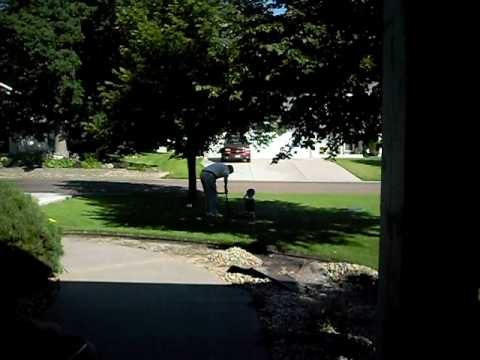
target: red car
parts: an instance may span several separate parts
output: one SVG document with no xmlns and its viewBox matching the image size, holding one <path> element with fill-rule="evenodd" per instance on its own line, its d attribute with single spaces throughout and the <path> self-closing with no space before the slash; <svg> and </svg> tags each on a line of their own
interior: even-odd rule
<svg viewBox="0 0 480 360">
<path fill-rule="evenodd" d="M 241 141 L 240 137 L 230 137 L 225 140 L 224 146 L 221 150 L 221 158 L 222 162 L 237 161 L 243 161 L 250 162 L 251 158 L 250 146 L 246 143 Z"/>
</svg>

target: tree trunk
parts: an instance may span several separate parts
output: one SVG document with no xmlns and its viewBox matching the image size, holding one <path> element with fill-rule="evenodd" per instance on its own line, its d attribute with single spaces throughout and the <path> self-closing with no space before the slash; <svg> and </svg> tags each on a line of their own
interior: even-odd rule
<svg viewBox="0 0 480 360">
<path fill-rule="evenodd" d="M 54 146 L 54 154 L 62 157 L 67 158 L 69 157 L 69 153 L 66 138 L 66 137 L 61 130 L 55 135 Z"/>
<path fill-rule="evenodd" d="M 196 200 L 197 194 L 196 170 L 196 157 L 195 152 L 189 152 L 189 154 L 187 154 L 188 174 L 188 196 L 187 198 L 188 204 L 194 204 Z"/>
</svg>

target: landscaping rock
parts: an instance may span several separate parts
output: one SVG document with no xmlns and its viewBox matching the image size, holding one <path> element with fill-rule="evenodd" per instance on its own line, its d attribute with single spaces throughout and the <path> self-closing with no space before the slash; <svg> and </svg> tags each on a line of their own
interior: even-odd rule
<svg viewBox="0 0 480 360">
<path fill-rule="evenodd" d="M 374 360 L 374 350 L 376 290 L 377 271 L 364 266 L 342 263 L 305 262 L 298 270 L 292 273 L 295 267 L 285 269 L 293 278 L 302 283 L 297 292 L 287 291 L 275 283 L 252 285 L 250 287 L 260 319 L 267 332 L 273 360 L 309 359 L 346 360 Z"/>
<path fill-rule="evenodd" d="M 234 266 L 232 265 L 243 267 L 257 267 L 262 265 L 263 263 L 261 259 L 238 247 L 232 247 L 227 250 L 223 251 L 219 251 L 214 253 L 209 256 L 209 260 L 217 265 L 222 266 Z"/>
<path fill-rule="evenodd" d="M 270 281 L 269 279 L 263 278 L 253 277 L 253 276 L 237 273 L 226 273 L 223 277 L 224 280 L 232 284 L 255 284 L 266 283 Z"/>
<path fill-rule="evenodd" d="M 308 271 L 317 274 L 323 274 L 328 276 L 331 281 L 337 282 L 341 282 L 346 280 L 350 276 L 354 275 L 367 274 L 373 277 L 378 277 L 378 272 L 368 267 L 361 265 L 347 263 L 341 262 L 317 262 L 308 264 L 305 268 L 305 271 L 308 275 Z"/>
<path fill-rule="evenodd" d="M 318 262 L 311 262 L 306 264 L 296 273 L 291 275 L 298 281 L 303 283 L 310 284 L 328 285 L 331 280 L 330 275 L 324 265 Z"/>
</svg>

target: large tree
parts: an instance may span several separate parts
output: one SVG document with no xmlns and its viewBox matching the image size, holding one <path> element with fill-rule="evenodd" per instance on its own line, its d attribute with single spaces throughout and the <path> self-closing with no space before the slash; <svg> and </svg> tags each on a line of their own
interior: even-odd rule
<svg viewBox="0 0 480 360">
<path fill-rule="evenodd" d="M 311 146 L 317 141 L 327 138 L 332 152 L 342 142 L 377 140 L 380 129 L 380 93 L 381 9 L 379 0 L 297 0 L 269 2 L 254 0 L 209 1 L 177 0 L 134 0 L 118 8 L 117 27 L 120 44 L 120 64 L 115 70 L 116 78 L 104 85 L 102 93 L 104 111 L 93 117 L 87 127 L 112 148 L 125 151 L 149 149 L 165 144 L 178 155 L 188 159 L 190 196 L 195 193 L 195 158 L 225 131 L 242 133 L 252 128 L 260 141 L 265 131 L 281 127 L 295 129 L 293 144 Z M 280 7 L 287 9 L 283 15 L 275 16 L 274 9 Z"/>
<path fill-rule="evenodd" d="M 1 2 L 0 11 L 0 80 L 6 83 L 14 89 L 8 96 L 4 95 L 0 98 L 1 103 L 0 120 L 2 128 L 11 135 L 16 134 L 41 135 L 51 131 L 64 132 L 71 122 L 76 120 L 83 98 L 83 90 L 81 82 L 76 76 L 81 62 L 76 50 L 83 39 L 81 23 L 89 13 L 89 7 L 80 1 L 60 0 L 40 0 L 24 1 L 10 0 Z"/>
<path fill-rule="evenodd" d="M 102 84 L 115 78 L 112 70 L 118 68 L 120 59 L 119 49 L 120 41 L 120 33 L 116 28 L 116 7 L 128 0 L 83 0 L 90 8 L 89 16 L 82 22 L 82 31 L 84 39 L 76 51 L 82 63 L 77 72 L 77 78 L 81 80 L 84 94 L 83 99 L 83 105 L 79 108 L 78 121 L 72 122 L 69 128 L 69 147 L 76 153 L 96 152 L 99 157 L 104 156 L 108 147 L 103 139 L 96 139 L 87 129 L 90 124 L 89 117 L 100 112 L 102 107 L 101 94 Z"/>
<path fill-rule="evenodd" d="M 271 3 L 270 8 L 280 7 L 287 11 L 274 17 L 271 10 L 252 16 L 246 24 L 239 42 L 240 46 L 241 61 L 245 64 L 242 80 L 239 86 L 243 91 L 243 101 L 247 108 L 261 116 L 277 117 L 283 126 L 294 129 L 293 145 L 311 146 L 319 140 L 328 139 L 332 154 L 342 142 L 355 142 L 361 140 L 366 143 L 377 140 L 381 130 L 381 70 L 382 8 L 380 0 L 279 0 Z M 241 3 L 258 5 L 257 1 L 239 1 Z"/>
<path fill-rule="evenodd" d="M 118 8 L 117 26 L 121 37 L 121 66 L 115 69 L 116 79 L 106 83 L 103 89 L 104 112 L 92 117 L 89 128 L 115 148 L 126 151 L 150 150 L 160 145 L 165 145 L 179 156 L 187 159 L 189 174 L 189 198 L 193 202 L 196 192 L 195 160 L 225 129 L 234 129 L 237 123 L 232 121 L 233 108 L 229 105 L 237 93 L 230 91 L 237 78 L 231 69 L 237 55 L 236 41 L 238 31 L 234 8 L 221 0 L 135 0 Z"/>
</svg>

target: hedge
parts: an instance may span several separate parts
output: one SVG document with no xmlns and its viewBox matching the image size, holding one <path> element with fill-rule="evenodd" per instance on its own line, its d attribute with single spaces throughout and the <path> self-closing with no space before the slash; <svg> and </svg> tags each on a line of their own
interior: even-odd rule
<svg viewBox="0 0 480 360">
<path fill-rule="evenodd" d="M 61 241 L 61 234 L 59 229 L 54 223 L 50 222 L 48 218 L 42 211 L 36 201 L 12 185 L 3 183 L 0 183 L 0 243 L 5 246 L 23 251 L 31 255 L 36 259 L 51 267 L 54 272 L 61 272 L 60 258 L 63 252 Z M 10 269 L 14 271 L 17 269 Z"/>
</svg>

